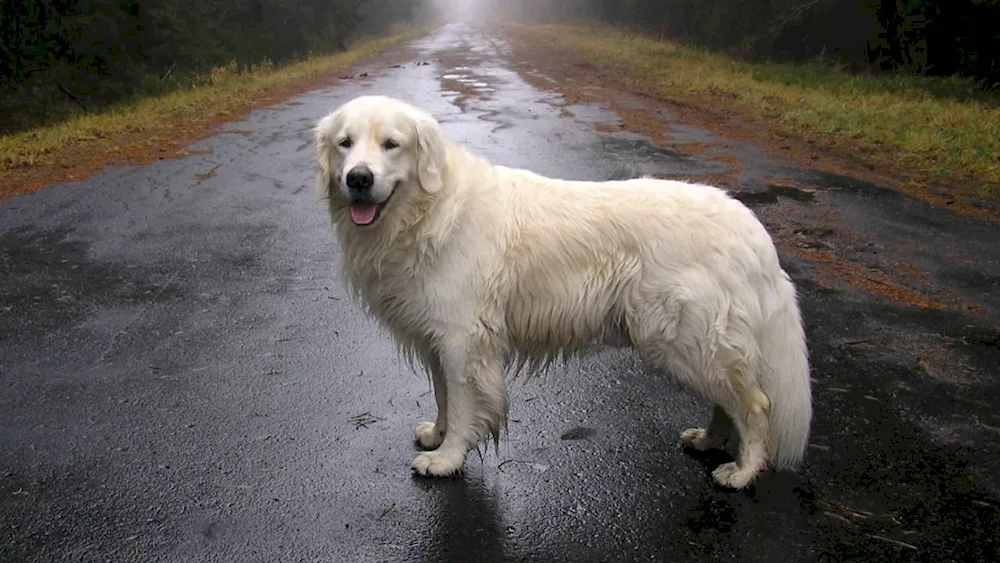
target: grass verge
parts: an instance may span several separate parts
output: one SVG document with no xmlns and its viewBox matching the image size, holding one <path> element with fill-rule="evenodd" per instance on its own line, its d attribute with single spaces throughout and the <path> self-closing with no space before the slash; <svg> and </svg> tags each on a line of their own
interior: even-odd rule
<svg viewBox="0 0 1000 563">
<path fill-rule="evenodd" d="M 857 76 L 824 66 L 750 63 L 669 42 L 605 28 L 585 28 L 560 25 L 531 25 L 509 24 L 509 29 L 517 35 L 556 49 L 567 49 L 595 67 L 620 75 L 625 89 L 695 106 L 724 108 L 749 121 L 766 124 L 779 135 L 793 136 L 845 151 L 865 164 L 887 168 L 916 182 L 942 183 L 966 194 L 994 200 L 1000 199 L 1000 97 L 977 91 L 968 80 L 911 76 Z"/>
<path fill-rule="evenodd" d="M 296 93 L 331 83 L 350 66 L 403 42 L 420 36 L 425 30 L 414 30 L 388 37 L 357 42 L 344 52 L 317 56 L 279 67 L 268 65 L 239 66 L 235 63 L 216 68 L 195 80 L 191 87 L 158 96 L 139 99 L 99 113 L 77 116 L 57 124 L 0 137 L 0 201 L 14 195 L 35 191 L 53 183 L 82 179 L 106 166 L 126 163 L 139 164 L 157 159 L 184 155 L 183 146 L 208 135 L 221 123 L 239 118 L 254 108 L 274 103 Z"/>
</svg>

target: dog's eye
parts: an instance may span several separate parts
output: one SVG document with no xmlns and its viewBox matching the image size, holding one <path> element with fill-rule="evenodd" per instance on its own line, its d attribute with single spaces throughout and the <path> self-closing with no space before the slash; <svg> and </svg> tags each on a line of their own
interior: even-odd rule
<svg viewBox="0 0 1000 563">
<path fill-rule="evenodd" d="M 399 146 L 399 144 L 395 141 L 391 139 L 386 139 L 382 144 L 382 145 L 385 150 L 389 150 L 400 147 Z"/>
<path fill-rule="evenodd" d="M 345 148 L 349 148 L 352 146 L 353 142 L 349 137 L 341 140 L 338 144 L 340 147 Z"/>
</svg>

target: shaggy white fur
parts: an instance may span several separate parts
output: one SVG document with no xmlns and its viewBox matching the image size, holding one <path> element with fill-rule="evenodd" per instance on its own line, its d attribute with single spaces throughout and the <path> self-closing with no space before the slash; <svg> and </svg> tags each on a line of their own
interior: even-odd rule
<svg viewBox="0 0 1000 563">
<path fill-rule="evenodd" d="M 716 407 L 709 426 L 684 430 L 680 439 L 696 449 L 719 447 L 732 436 L 739 444 L 734 460 L 713 470 L 716 482 L 734 488 L 746 487 L 765 467 L 794 468 L 803 458 L 812 416 L 808 353 L 794 286 L 780 265 L 772 239 L 750 209 L 712 186 L 646 178 L 604 182 L 565 181 L 494 164 L 471 154 L 447 138 L 433 116 L 403 101 L 381 96 L 362 96 L 343 105 L 319 121 L 314 133 L 318 160 L 317 190 L 329 200 L 329 210 L 343 249 L 345 278 L 364 306 L 390 331 L 405 355 L 429 371 L 438 408 L 436 421 L 417 424 L 415 437 L 428 451 L 418 454 L 411 467 L 421 475 L 444 476 L 461 471 L 467 452 L 500 431 L 509 412 L 505 377 L 526 365 L 533 368 L 596 343 L 628 345 Z"/>
</svg>

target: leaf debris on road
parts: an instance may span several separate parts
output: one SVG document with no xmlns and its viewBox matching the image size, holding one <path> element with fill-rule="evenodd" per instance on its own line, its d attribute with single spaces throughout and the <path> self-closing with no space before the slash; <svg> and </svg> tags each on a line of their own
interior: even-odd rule
<svg viewBox="0 0 1000 563">
<path fill-rule="evenodd" d="M 561 440 L 575 440 L 588 439 L 596 435 L 596 430 L 585 427 L 574 427 L 561 435 Z"/>
<path fill-rule="evenodd" d="M 350 417 L 349 421 L 355 425 L 355 429 L 363 428 L 367 429 L 369 425 L 385 420 L 385 418 L 374 415 L 370 412 L 366 412 Z"/>
</svg>

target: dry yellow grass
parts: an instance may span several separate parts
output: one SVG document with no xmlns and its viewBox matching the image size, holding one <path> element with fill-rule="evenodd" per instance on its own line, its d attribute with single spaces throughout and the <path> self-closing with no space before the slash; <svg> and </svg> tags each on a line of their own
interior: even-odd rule
<svg viewBox="0 0 1000 563">
<path fill-rule="evenodd" d="M 517 31 L 533 35 L 533 39 L 569 48 L 597 67 L 617 70 L 628 77 L 630 89 L 695 105 L 704 104 L 707 99 L 730 108 L 744 119 L 767 124 L 779 133 L 812 140 L 854 152 L 862 161 L 887 166 L 904 173 L 928 174 L 945 183 L 972 183 L 981 195 L 1000 197 L 1000 98 L 976 91 L 969 80 L 907 76 L 858 76 L 819 65 L 753 64 L 669 42 L 602 28 L 583 28 L 553 25 L 516 25 Z"/>
<path fill-rule="evenodd" d="M 55 156 L 69 150 L 92 147 L 94 151 L 120 152 L 133 145 L 156 143 L 159 138 L 175 132 L 179 123 L 194 130 L 251 107 L 263 95 L 272 95 L 276 92 L 294 92 L 297 86 L 306 85 L 344 70 L 361 59 L 418 36 L 425 30 L 416 30 L 394 36 L 357 43 L 345 52 L 329 55 L 316 56 L 278 68 L 269 64 L 242 66 L 232 63 L 217 68 L 194 82 L 191 87 L 154 97 L 145 98 L 99 113 L 78 116 L 54 125 L 0 137 L 0 177 L 6 173 L 51 164 Z"/>
</svg>

